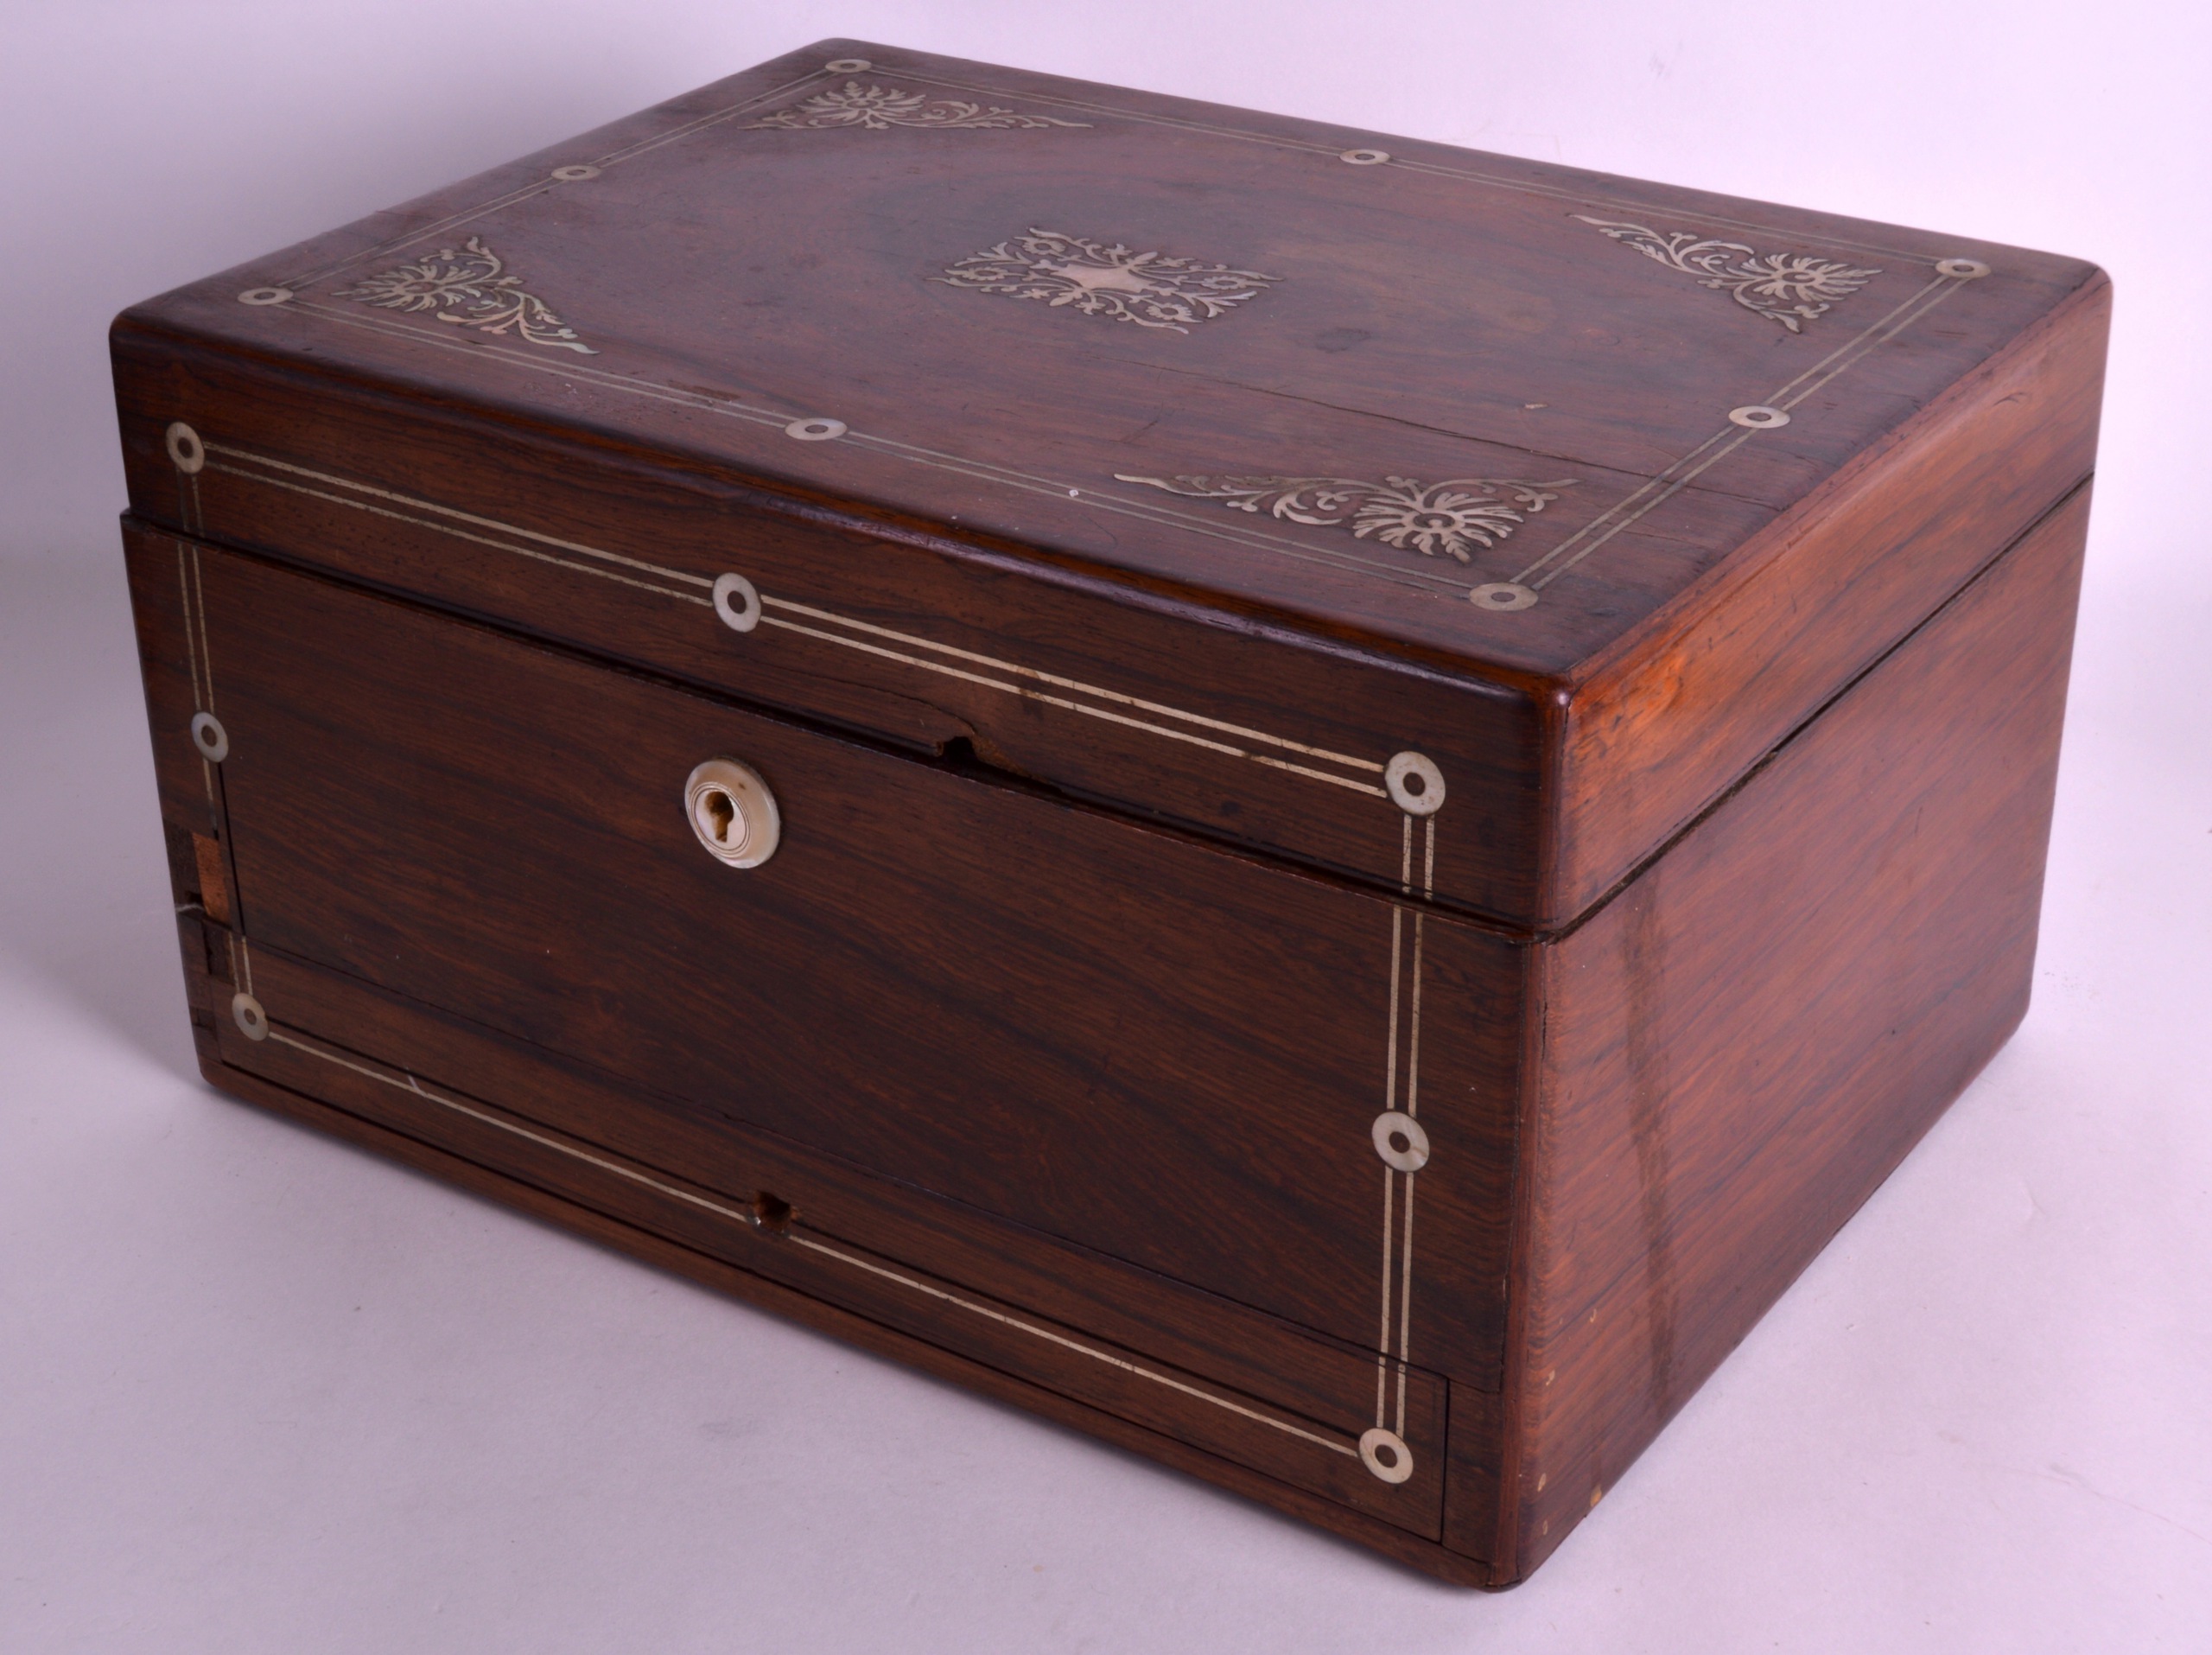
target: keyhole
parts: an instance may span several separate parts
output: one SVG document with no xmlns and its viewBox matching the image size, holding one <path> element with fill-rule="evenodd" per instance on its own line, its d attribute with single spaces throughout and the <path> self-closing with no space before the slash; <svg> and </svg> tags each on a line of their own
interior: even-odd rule
<svg viewBox="0 0 2212 1655">
<path fill-rule="evenodd" d="M 1417 773 L 1410 773 L 1404 779 L 1402 785 L 1407 792 L 1417 798 L 1424 794 L 1427 790 L 1426 780 Z"/>
<path fill-rule="evenodd" d="M 1372 1449 L 1376 1458 L 1386 1469 L 1395 1469 L 1401 1461 L 1395 1448 L 1387 1443 L 1379 1443 Z"/>
<path fill-rule="evenodd" d="M 1389 1141 L 1393 1150 L 1401 1155 L 1408 1153 L 1412 1148 L 1411 1139 L 1402 1131 L 1393 1131 L 1389 1136 Z"/>
<path fill-rule="evenodd" d="M 705 793 L 702 802 L 710 819 L 712 834 L 718 843 L 727 844 L 730 843 L 731 830 L 737 818 L 737 808 L 729 795 L 718 789 Z"/>
<path fill-rule="evenodd" d="M 769 1192 L 757 1192 L 753 1205 L 753 1215 L 756 1226 L 772 1235 L 787 1235 L 796 1217 L 796 1211 L 791 1203 Z"/>
</svg>

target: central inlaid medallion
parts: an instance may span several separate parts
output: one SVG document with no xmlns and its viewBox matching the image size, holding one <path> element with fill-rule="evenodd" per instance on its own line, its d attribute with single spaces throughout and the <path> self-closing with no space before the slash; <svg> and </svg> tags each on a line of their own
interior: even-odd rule
<svg viewBox="0 0 2212 1655">
<path fill-rule="evenodd" d="M 933 280 L 959 288 L 1032 300 L 1151 328 L 1187 333 L 1191 324 L 1219 317 L 1282 278 L 1263 273 L 1088 239 L 1033 226 L 1029 232 L 960 260 Z"/>
</svg>

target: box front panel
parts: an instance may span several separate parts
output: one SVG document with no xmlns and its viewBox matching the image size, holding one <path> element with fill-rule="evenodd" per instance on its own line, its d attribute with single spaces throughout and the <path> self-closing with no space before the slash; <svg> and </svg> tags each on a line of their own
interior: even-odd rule
<svg viewBox="0 0 2212 1655">
<path fill-rule="evenodd" d="M 256 948 L 463 1017 L 685 1122 L 766 1132 L 828 1164 L 865 1169 L 1343 1341 L 1493 1387 L 1497 1381 L 1520 955 L 1497 938 L 1423 911 L 937 766 L 830 737 L 206 546 L 148 535 L 135 542 L 142 603 L 183 594 L 188 681 L 220 730 L 221 760 L 193 754 L 189 729 L 156 729 L 176 792 L 212 786 L 246 980 Z M 762 777 L 780 807 L 781 842 L 760 867 L 734 868 L 708 853 L 686 809 L 686 778 L 709 759 L 738 759 Z M 1407 818 L 1412 882 L 1421 879 L 1425 835 Z"/>
<path fill-rule="evenodd" d="M 1371 881 L 1400 882 L 1404 801 L 1433 811 L 1437 900 L 1510 921 L 1532 910 L 1538 872 L 1539 722 L 1535 702 L 1521 691 L 1345 645 L 1321 631 L 1265 624 L 1174 591 L 1137 592 L 935 532 L 872 523 L 653 456 L 614 456 L 576 442 L 316 377 L 125 337 L 117 349 L 133 511 L 167 526 L 279 557 L 693 683 L 932 753 L 960 741 L 996 767 L 1096 799 Z"/>
</svg>

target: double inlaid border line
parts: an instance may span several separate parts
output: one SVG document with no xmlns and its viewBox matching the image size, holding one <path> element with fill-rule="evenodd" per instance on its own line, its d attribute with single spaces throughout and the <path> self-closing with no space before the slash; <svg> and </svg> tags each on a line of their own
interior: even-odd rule
<svg viewBox="0 0 2212 1655">
<path fill-rule="evenodd" d="M 1758 435 L 1761 429 L 1728 423 L 1512 578 L 1539 591 L 1689 485 L 1695 478 Z M 1939 274 L 1881 318 L 1774 392 L 1764 405 L 1787 413 L 1878 347 L 1923 317 L 1957 289 L 1974 278 Z"/>
<path fill-rule="evenodd" d="M 1354 1445 L 1177 1378 L 1063 1334 L 797 1232 L 796 1225 L 781 1239 L 893 1283 L 1332 1453 L 1359 1458 Z M 676 1184 L 630 1164 L 426 1087 L 411 1072 L 395 1066 L 389 1070 L 338 1053 L 271 1021 L 266 1024 L 266 1039 L 327 1063 L 332 1064 L 699 1210 L 731 1221 L 756 1236 L 760 1227 L 753 1213 Z"/>
<path fill-rule="evenodd" d="M 194 716 L 214 713 L 214 700 L 211 653 L 207 644 L 199 552 L 196 544 L 172 537 L 177 556 L 188 672 Z M 194 750 L 202 771 L 211 822 L 219 821 L 221 813 L 213 763 L 194 742 Z M 191 491 L 196 499 L 196 479 Z"/>
<path fill-rule="evenodd" d="M 1388 788 L 1365 778 L 1382 775 L 1384 763 L 1332 750 L 837 614 L 815 606 L 762 594 L 760 624 L 1290 773 L 1386 800 Z M 205 438 L 207 469 L 712 609 L 714 580 Z M 1338 774 L 1316 767 L 1331 764 L 1354 773 Z"/>
<path fill-rule="evenodd" d="M 1091 707 L 1064 697 L 827 632 L 764 612 L 761 622 L 1048 704 L 1379 798 L 1389 799 L 1387 788 L 1185 731 L 1171 729 L 1105 708 Z M 914 637 L 795 602 L 762 595 L 763 609 L 792 612 L 860 632 L 894 640 L 1027 678 L 1187 722 L 1192 725 L 1295 752 L 1377 775 L 1386 769 L 1382 763 L 1338 754 L 999 659 Z"/>
<path fill-rule="evenodd" d="M 1384 1162 L 1380 1317 L 1376 1363 L 1376 1427 L 1381 1429 L 1389 1422 L 1389 1377 L 1395 1368 L 1395 1431 L 1402 1440 L 1406 1424 L 1414 1264 L 1414 1206 L 1417 1171 L 1402 1170 Z M 1417 1120 L 1426 914 L 1423 909 L 1392 903 L 1391 961 L 1389 984 L 1389 1045 L 1386 1055 L 1384 1109 Z M 1435 817 L 1422 818 L 1422 855 L 1419 891 L 1425 901 L 1434 896 Z M 1408 898 L 1414 893 L 1414 818 L 1403 818 L 1400 889 Z M 1404 1085 L 1401 1104 L 1399 1049 L 1405 1046 Z"/>
<path fill-rule="evenodd" d="M 1377 1347 L 1377 1400 L 1375 1428 L 1362 1434 L 1356 1447 L 1344 1444 L 1066 1336 L 805 1237 L 788 1238 L 817 1251 L 977 1314 L 982 1315 L 1257 1422 L 1359 1460 L 1380 1481 L 1395 1486 L 1413 1475 L 1414 1456 L 1403 1436 L 1407 1426 L 1413 1256 L 1413 1175 L 1406 1171 L 1402 1240 L 1394 1217 L 1395 1171 L 1386 1164 L 1384 1192 L 1382 1327 Z M 245 481 L 258 481 L 448 534 L 467 541 L 622 580 L 626 584 L 712 606 L 715 600 L 671 589 L 653 586 L 583 563 L 511 544 L 471 531 L 483 529 L 530 539 L 587 557 L 608 560 L 637 570 L 712 589 L 715 583 L 699 576 L 431 502 L 224 444 L 207 442 L 188 426 L 173 425 L 168 435 L 173 451 L 185 441 L 200 454 L 185 479 L 198 522 L 198 472 L 207 468 Z M 1133 719 L 1105 709 L 1091 708 L 1020 686 L 989 680 L 959 669 L 885 649 L 861 640 L 845 639 L 765 614 L 770 604 L 822 621 L 940 651 L 969 660 L 1030 674 L 1038 679 L 1111 698 L 1123 704 L 1185 719 L 1211 729 L 1270 742 L 1319 760 L 1385 773 L 1410 759 L 1417 759 L 1433 784 L 1442 786 L 1433 767 L 1415 754 L 1402 754 L 1389 767 L 1296 742 L 1214 719 L 1007 663 L 796 603 L 759 596 L 760 623 L 781 626 L 836 642 L 1054 703 L 1074 710 L 1107 718 L 1311 777 L 1392 799 L 1389 789 L 1350 781 L 1289 761 L 1239 749 L 1219 742 Z M 425 1089 L 410 1072 L 395 1069 L 401 1080 L 335 1054 L 278 1029 L 254 995 L 250 945 L 244 936 L 242 911 L 224 929 L 230 952 L 232 979 L 241 990 L 232 998 L 232 1016 L 250 1040 L 276 1041 L 421 1097 L 695 1205 L 751 1225 L 752 1217 L 637 1170 Z M 1402 1020 L 1407 1028 L 1406 1118 L 1417 1111 L 1424 912 L 1414 909 L 1409 994 L 1403 996 L 1410 1018 L 1401 1020 L 1402 989 L 1406 971 L 1404 951 L 1406 904 L 1393 901 L 1389 1001 L 1389 1041 L 1385 1068 L 1385 1100 L 1389 1111 L 1396 1110 L 1399 1042 Z M 207 712 L 213 706 L 212 657 L 206 643 L 198 544 L 171 537 L 178 554 L 189 671 L 195 709 Z M 1421 815 L 1425 847 L 1422 897 L 1433 899 L 1437 811 L 1433 806 Z M 1401 894 L 1411 897 L 1414 806 L 1402 810 Z M 260 464 L 303 478 L 366 494 L 388 504 L 375 504 L 252 470 Z M 219 786 L 205 753 L 201 756 L 218 828 L 227 850 L 228 832 Z M 1386 1426 L 1395 1290 L 1396 1418 L 1395 1431 Z M 439 514 L 451 522 L 397 510 L 402 505 Z M 244 464 L 219 464 L 213 455 Z M 233 869 L 230 876 L 234 894 L 238 883 Z"/>
<path fill-rule="evenodd" d="M 874 72 L 920 84 L 991 98 L 1003 98 L 1108 116 L 1131 122 L 1335 159 L 1343 155 L 1342 146 L 1126 108 L 1119 105 L 1026 89 L 1016 91 L 953 80 L 914 70 L 878 65 Z M 1641 213 L 1652 211 L 1655 203 L 1569 189 L 1486 172 L 1389 155 L 1378 164 L 1474 183 L 1537 198 Z M 1761 234 L 1786 235 L 1791 239 L 1916 263 L 1929 262 L 1926 255 L 1796 228 L 1783 231 L 1773 225 L 1700 212 L 1696 222 Z"/>
<path fill-rule="evenodd" d="M 281 282 L 282 286 L 297 289 L 324 280 L 351 265 L 426 242 L 486 215 L 563 187 L 563 181 L 549 175 L 515 188 L 485 202 L 453 213 Z M 615 165 L 696 134 L 828 76 L 828 71 L 817 69 L 769 91 L 756 94 L 660 133 L 594 158 L 588 164 L 599 169 Z"/>
<path fill-rule="evenodd" d="M 1116 119 L 1332 159 L 1342 154 L 1339 145 L 1128 108 L 1122 105 L 1027 88 L 1017 91 L 889 65 L 872 65 L 868 73 L 986 98 L 1000 98 L 1103 115 Z M 561 188 L 563 181 L 549 176 L 532 180 L 484 201 L 283 280 L 282 285 L 299 289 L 354 264 L 429 241 L 477 218 Z M 588 160 L 583 163 L 602 170 L 655 151 L 819 83 L 850 79 L 849 73 L 823 67 Z M 1434 162 L 1391 155 L 1381 164 L 1546 200 L 1634 212 L 1651 211 L 1653 202 L 1606 195 Z M 1781 228 L 1770 223 L 1700 212 L 1700 223 L 1760 234 L 1785 234 L 1797 240 L 1910 262 L 1927 262 L 1927 254 L 1832 235 L 1808 227 Z"/>
<path fill-rule="evenodd" d="M 1475 583 L 1308 544 L 1255 527 L 1202 519 L 1164 504 L 936 450 L 848 427 L 836 441 L 894 459 L 1062 502 L 1073 499 L 1084 506 L 1299 561 L 1421 592 L 1465 596 Z M 272 309 L 307 313 L 332 322 L 566 379 L 585 379 L 627 393 L 782 430 L 800 417 L 743 402 L 736 398 L 683 390 L 566 359 L 556 362 L 510 347 L 439 333 L 388 317 L 353 314 L 318 301 L 295 297 Z"/>
<path fill-rule="evenodd" d="M 359 263 L 407 249 L 481 218 L 568 185 L 567 168 L 282 282 L 283 303 L 341 323 L 570 377 L 587 378 L 626 391 L 767 423 L 788 423 L 792 417 L 715 396 L 685 393 L 609 370 L 563 363 L 557 368 L 488 341 L 462 341 L 385 318 L 372 321 L 298 296 L 296 291 Z M 1253 530 L 1230 532 L 1173 508 L 1085 488 L 845 428 L 840 436 L 862 448 L 1014 489 L 1055 497 L 1079 497 L 1095 507 L 1171 525 L 1184 532 L 1265 550 L 1420 591 L 1448 590 L 1472 597 L 1500 585 L 1451 581 Z M 1520 589 L 1522 602 L 1482 607 L 1517 608 L 1535 603 L 1537 594 L 1743 445 L 1755 431 L 1722 430 L 1512 578 L 1501 589 Z M 869 64 L 867 71 L 944 89 L 1082 111 L 1117 119 L 1317 156 L 1340 156 L 1325 143 L 1146 111 L 1032 89 L 1017 92 L 905 68 Z M 680 141 L 810 86 L 849 73 L 825 66 L 574 167 L 576 181 Z M 1649 204 L 1372 151 L 1373 162 L 1541 198 L 1619 210 L 1648 211 Z M 1927 255 L 1852 240 L 1801 227 L 1785 232 L 1795 239 L 1916 263 Z M 1882 335 L 1889 338 L 1943 297 L 1961 278 L 1942 276 L 1898 309 L 1904 311 L 1942 287 L 1921 310 Z M 1767 224 L 1700 213 L 1699 222 L 1761 234 L 1783 233 Z M 1861 350 L 1821 377 L 1822 385 L 1865 353 Z M 1865 343 L 1885 324 L 1878 323 L 1852 345 Z"/>
</svg>

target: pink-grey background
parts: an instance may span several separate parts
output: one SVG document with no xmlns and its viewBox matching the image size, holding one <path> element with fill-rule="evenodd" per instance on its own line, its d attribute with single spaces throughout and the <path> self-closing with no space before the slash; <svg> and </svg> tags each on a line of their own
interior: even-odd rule
<svg viewBox="0 0 2212 1655">
<path fill-rule="evenodd" d="M 2212 258 L 2212 35 L 2202 8 L 2182 3 L 1751 0 L 1004 3 L 389 0 L 349 4 L 0 1 L 0 1647 L 11 1652 L 959 1651 L 2174 1651 L 2212 1648 L 2212 531 L 2206 484 Z M 112 515 L 121 505 L 102 330 L 120 306 L 828 35 L 849 35 L 2084 255 L 2115 274 L 2119 321 L 2034 1009 L 2020 1035 L 1532 1583 L 1504 1596 L 1452 1591 L 1174 1474 L 790 1327 L 214 1096 L 193 1072 Z"/>
</svg>

